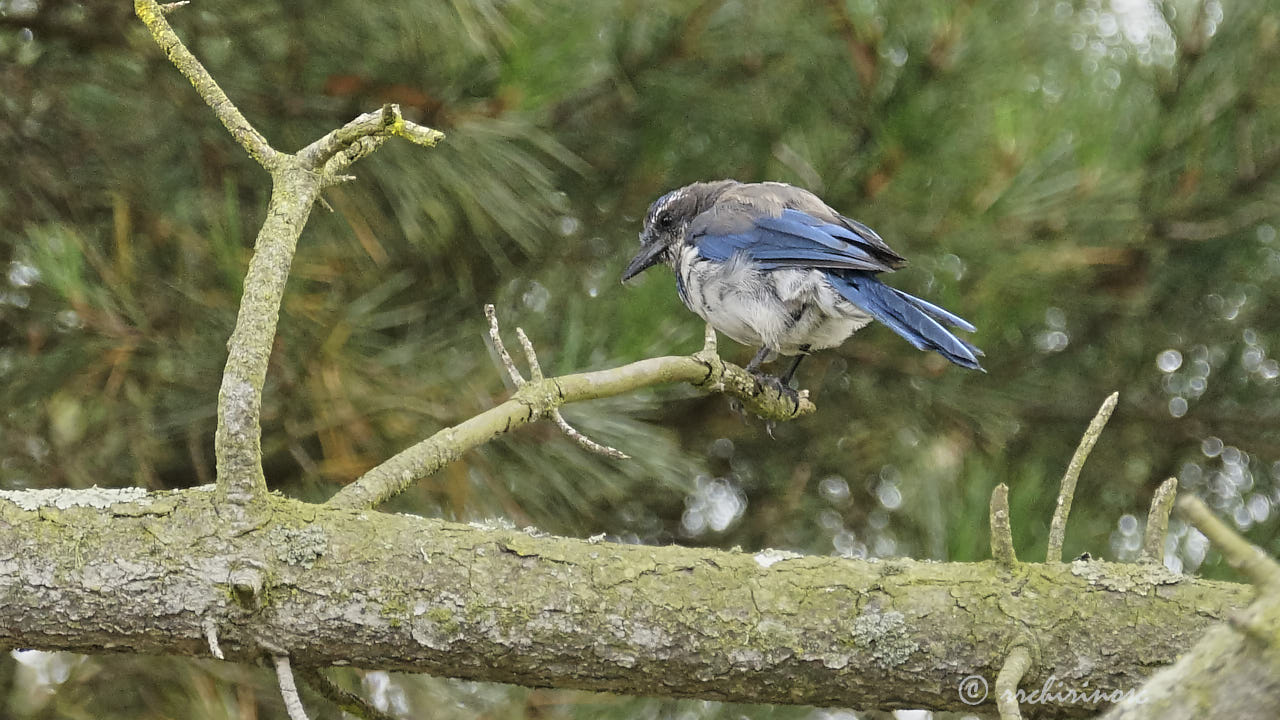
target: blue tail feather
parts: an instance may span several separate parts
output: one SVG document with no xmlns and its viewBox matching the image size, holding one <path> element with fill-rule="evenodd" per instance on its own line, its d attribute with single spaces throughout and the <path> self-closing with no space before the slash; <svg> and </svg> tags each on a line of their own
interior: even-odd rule
<svg viewBox="0 0 1280 720">
<path fill-rule="evenodd" d="M 982 370 L 977 358 L 983 354 L 977 347 L 953 334 L 944 324 L 970 331 L 975 330 L 971 324 L 959 317 L 935 305 L 883 284 L 870 273 L 845 272 L 828 274 L 832 286 L 844 297 L 901 336 L 918 349 L 937 352 L 954 364 L 971 369 Z"/>
</svg>

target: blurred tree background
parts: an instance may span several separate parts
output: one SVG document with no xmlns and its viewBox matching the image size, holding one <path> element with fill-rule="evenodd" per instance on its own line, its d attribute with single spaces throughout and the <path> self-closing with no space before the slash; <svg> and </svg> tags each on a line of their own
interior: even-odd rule
<svg viewBox="0 0 1280 720">
<path fill-rule="evenodd" d="M 995 483 L 1010 483 L 1016 546 L 1024 559 L 1041 560 L 1058 479 L 1087 421 L 1108 392 L 1121 390 L 1121 403 L 1081 480 L 1066 551 L 1134 560 L 1151 491 L 1172 475 L 1273 553 L 1280 549 L 1280 146 L 1280 10 L 1274 2 L 1111 0 L 896 3 L 889 0 L 580 2 L 515 0 L 275 4 L 199 0 L 170 19 L 229 95 L 278 148 L 290 150 L 387 101 L 449 136 L 431 152 L 394 143 L 357 167 L 360 180 L 329 192 L 304 233 L 285 302 L 263 410 L 268 484 L 288 494 L 318 500 L 406 445 L 495 404 L 508 393 L 485 337 L 481 304 L 494 301 L 507 328 L 525 327 L 551 374 L 597 369 L 700 347 L 702 324 L 678 302 L 670 273 L 656 271 L 628 288 L 617 283 L 648 203 L 667 189 L 700 179 L 780 180 L 804 186 L 879 231 L 912 265 L 887 280 L 973 320 L 988 374 L 961 371 L 875 327 L 805 363 L 799 376 L 820 410 L 773 433 L 732 413 L 724 399 L 673 388 L 567 408 L 568 420 L 636 458 L 620 463 L 586 453 L 545 423 L 469 454 L 395 501 L 393 509 L 465 521 L 498 519 L 577 537 L 603 533 L 624 542 L 784 548 L 810 553 L 968 561 L 987 558 L 986 502 Z M 270 179 L 233 143 L 122 3 L 0 0 L 0 487 L 187 486 L 212 481 L 216 392 L 247 259 L 263 212 Z M 266 671 L 211 662 L 28 654 L 0 661 L 0 715 L 15 717 L 244 718 L 285 716 Z M 354 672 L 348 681 L 404 717 L 844 718 L 840 712 L 659 701 Z M 1176 569 L 1227 575 L 1200 535 L 1174 520 L 1168 563 Z M 752 350 L 724 343 L 726 358 L 745 363 Z"/>
</svg>

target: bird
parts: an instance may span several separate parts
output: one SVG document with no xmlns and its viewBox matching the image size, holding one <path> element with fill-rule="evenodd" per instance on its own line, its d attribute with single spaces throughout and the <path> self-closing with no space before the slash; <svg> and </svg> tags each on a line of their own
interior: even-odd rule
<svg viewBox="0 0 1280 720">
<path fill-rule="evenodd" d="M 871 227 L 838 213 L 809 190 L 778 182 L 743 183 L 733 180 L 694 183 L 663 194 L 649 206 L 639 238 L 642 246 L 621 275 L 624 283 L 647 269 L 665 263 L 674 270 L 678 295 L 687 307 L 721 333 L 743 345 L 760 348 L 745 369 L 762 379 L 769 378 L 787 389 L 802 359 L 814 351 L 838 346 L 875 319 L 919 349 L 936 352 L 957 366 L 980 371 L 982 351 L 950 330 L 976 331 L 971 323 L 941 307 L 884 284 L 878 275 L 901 268 L 907 263 Z M 779 356 L 795 356 L 786 372 L 777 378 L 759 373 L 759 367 Z"/>
</svg>

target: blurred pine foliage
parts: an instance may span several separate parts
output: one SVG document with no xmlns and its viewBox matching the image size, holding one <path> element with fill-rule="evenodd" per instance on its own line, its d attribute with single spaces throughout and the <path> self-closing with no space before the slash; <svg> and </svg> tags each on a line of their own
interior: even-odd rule
<svg viewBox="0 0 1280 720">
<path fill-rule="evenodd" d="M 702 178 L 776 179 L 803 185 L 875 228 L 913 263 L 890 280 L 974 320 L 989 374 L 963 373 L 873 327 L 801 369 L 820 412 L 767 434 L 714 399 L 675 388 L 569 408 L 570 422 L 637 459 L 618 463 L 586 454 L 547 425 L 528 429 L 465 457 L 395 502 L 394 509 L 463 520 L 499 518 L 578 536 L 604 532 L 625 541 L 783 547 L 809 552 L 972 560 L 986 557 L 986 497 L 996 482 L 1010 482 L 1016 544 L 1025 558 L 1043 547 L 1058 477 L 1095 406 L 1114 388 L 1123 400 L 1082 479 L 1066 549 L 1120 560 L 1134 557 L 1147 498 L 1171 474 L 1275 552 L 1280 498 L 1280 238 L 1280 11 L 1272 3 L 1116 0 L 891 3 L 887 0 L 639 2 L 453 0 L 393 5 L 360 3 L 252 4 L 199 0 L 171 20 L 228 93 L 278 148 L 291 149 L 385 101 L 449 135 L 435 151 L 392 143 L 355 169 L 361 180 L 330 192 L 304 233 L 285 303 L 263 411 L 268 483 L 291 495 L 319 499 L 404 446 L 494 404 L 507 393 L 485 340 L 481 304 L 494 301 L 506 326 L 527 329 L 549 373 L 579 372 L 697 348 L 702 331 L 660 272 L 626 289 L 616 283 L 647 203 L 666 189 Z M 121 3 L 0 0 L 0 159 L 0 485 L 6 488 L 103 485 L 179 487 L 211 481 L 214 401 L 242 278 L 270 181 L 242 154 Z M 208 663 L 88 658 L 36 663 L 51 679 L 8 660 L 0 677 L 12 717 L 284 717 L 270 678 L 263 672 Z M 432 709 L 448 717 L 824 717 L 820 712 L 525 690 L 370 674 L 364 689 L 410 717 Z M 1175 522 L 1176 564 L 1219 572 L 1197 535 Z"/>
</svg>

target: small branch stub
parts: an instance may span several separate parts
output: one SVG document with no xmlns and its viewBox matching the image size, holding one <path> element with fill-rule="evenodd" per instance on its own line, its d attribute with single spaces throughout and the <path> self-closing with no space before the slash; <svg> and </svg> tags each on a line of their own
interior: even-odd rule
<svg viewBox="0 0 1280 720">
<path fill-rule="evenodd" d="M 1177 480 L 1171 477 L 1162 483 L 1156 491 L 1151 502 L 1143 544 L 1142 561 L 1160 564 L 1164 562 L 1165 542 L 1170 515 L 1176 498 Z"/>
<path fill-rule="evenodd" d="M 517 388 L 523 387 L 525 379 L 516 367 L 512 358 L 506 348 L 500 334 L 500 330 L 494 306 L 490 304 L 486 304 L 483 309 L 489 324 L 489 337 L 512 384 Z"/>
<path fill-rule="evenodd" d="M 1067 522 L 1077 482 L 1083 466 L 1116 406 L 1118 399 L 1118 392 L 1113 392 L 1103 403 L 1090 423 L 1077 447 L 1063 476 L 1054 514 L 1051 523 L 1046 558 L 1046 562 L 1061 562 Z"/>
<path fill-rule="evenodd" d="M 207 643 L 209 647 L 211 655 L 218 660 L 226 660 L 219 643 L 216 622 L 211 618 L 206 618 L 204 622 L 204 629 Z"/>
<path fill-rule="evenodd" d="M 1002 483 L 993 490 L 990 503 L 990 542 L 993 559 L 1004 566 L 1010 566 L 1017 561 L 1013 546 L 1008 499 L 1008 486 Z"/>
<path fill-rule="evenodd" d="M 326 134 L 298 152 L 297 157 L 302 166 L 314 170 L 324 169 L 338 182 L 337 174 L 357 160 L 372 152 L 391 136 L 398 136 L 420 145 L 434 146 L 444 138 L 444 134 L 436 130 L 410 122 L 404 118 L 398 104 L 387 104 L 378 110 L 365 113 L 352 120 L 345 125 Z"/>
</svg>

